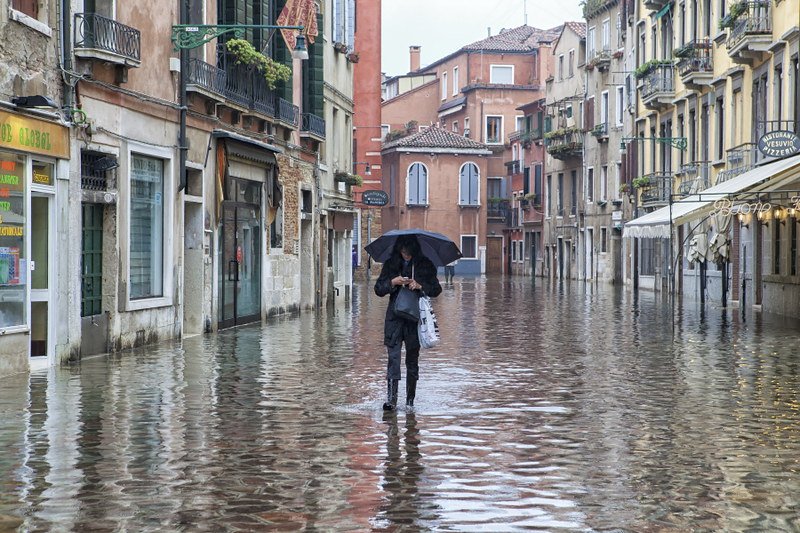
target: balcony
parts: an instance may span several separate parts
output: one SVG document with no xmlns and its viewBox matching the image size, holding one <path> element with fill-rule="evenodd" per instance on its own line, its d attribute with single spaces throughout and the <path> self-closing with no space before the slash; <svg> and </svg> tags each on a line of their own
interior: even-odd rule
<svg viewBox="0 0 800 533">
<path fill-rule="evenodd" d="M 224 70 L 197 59 L 193 58 L 189 60 L 187 78 L 187 91 L 200 93 L 209 98 L 218 100 L 224 99 L 227 80 L 227 74 Z"/>
<path fill-rule="evenodd" d="M 141 38 L 140 31 L 113 20 L 94 13 L 77 13 L 74 17 L 75 32 L 74 37 L 75 56 L 82 58 L 97 60 L 117 65 L 125 68 L 132 67 L 139 67 L 141 63 Z"/>
<path fill-rule="evenodd" d="M 507 175 L 510 176 L 522 173 L 522 166 L 521 161 L 517 160 L 506 161 L 505 164 L 507 171 Z"/>
<path fill-rule="evenodd" d="M 684 84 L 691 88 L 696 89 L 702 86 L 710 86 L 713 79 L 712 46 L 710 40 L 698 40 L 690 42 L 684 46 L 675 50 L 674 55 L 678 59 L 677 66 L 678 72 Z"/>
<path fill-rule="evenodd" d="M 673 0 L 644 0 L 644 7 L 649 10 L 654 11 L 659 11 Z"/>
<path fill-rule="evenodd" d="M 609 49 L 603 49 L 601 50 L 592 50 L 592 55 L 586 63 L 586 68 L 590 70 L 596 68 L 600 71 L 605 71 L 610 67 L 612 56 L 612 51 Z"/>
<path fill-rule="evenodd" d="M 757 143 L 744 143 L 726 151 L 726 168 L 719 173 L 717 177 L 717 184 L 727 181 L 753 168 L 757 161 Z"/>
<path fill-rule="evenodd" d="M 771 0 L 756 0 L 754 1 L 744 1 L 731 6 L 731 12 L 721 23 L 729 28 L 728 37 L 726 43 L 729 55 L 735 63 L 751 64 L 768 51 L 772 44 L 772 25 L 770 8 Z"/>
<path fill-rule="evenodd" d="M 598 142 L 607 142 L 608 140 L 609 131 L 608 122 L 596 124 L 592 130 L 590 130 L 591 135 L 592 135 L 596 138 Z"/>
<path fill-rule="evenodd" d="M 581 156 L 583 147 L 583 132 L 575 127 L 567 129 L 550 132 L 545 135 L 545 142 L 548 154 L 557 159 L 564 160 Z"/>
<path fill-rule="evenodd" d="M 642 178 L 636 180 L 641 180 L 638 186 L 641 191 L 640 201 L 642 206 L 646 208 L 654 208 L 661 207 L 669 203 L 672 192 L 672 178 L 671 173 L 662 171 L 646 175 Z"/>
<path fill-rule="evenodd" d="M 504 222 L 509 219 L 510 205 L 510 200 L 498 198 L 491 198 L 487 200 L 487 219 L 492 222 Z"/>
<path fill-rule="evenodd" d="M 300 132 L 301 132 L 301 136 L 305 136 L 313 138 L 319 141 L 324 141 L 325 139 L 326 124 L 324 119 L 316 115 L 309 113 L 303 113 Z"/>
<path fill-rule="evenodd" d="M 675 94 L 675 67 L 671 62 L 665 63 L 660 62 L 651 65 L 645 74 L 641 77 L 641 96 L 643 104 L 650 109 L 658 109 L 667 106 L 671 104 Z"/>
<path fill-rule="evenodd" d="M 678 185 L 678 194 L 683 197 L 698 193 L 709 187 L 708 178 L 708 166 L 706 162 L 694 162 L 683 165 L 679 170 L 675 177 L 680 177 L 680 181 Z"/>
<path fill-rule="evenodd" d="M 276 118 L 287 125 L 297 128 L 299 123 L 299 107 L 282 98 L 278 98 L 278 114 Z"/>
</svg>

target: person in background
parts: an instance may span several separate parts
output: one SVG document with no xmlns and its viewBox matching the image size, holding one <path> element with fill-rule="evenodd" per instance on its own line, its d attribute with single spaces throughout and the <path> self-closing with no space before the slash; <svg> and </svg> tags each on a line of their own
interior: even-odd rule
<svg viewBox="0 0 800 533">
<path fill-rule="evenodd" d="M 384 410 L 390 411 L 396 408 L 398 392 L 398 384 L 401 377 L 401 345 L 405 342 L 407 375 L 406 386 L 406 405 L 413 406 L 419 374 L 419 359 L 420 345 L 416 322 L 404 319 L 394 314 L 394 303 L 401 286 L 407 286 L 410 290 L 422 291 L 429 297 L 435 298 L 443 291 L 436 275 L 437 271 L 433 263 L 426 257 L 422 255 L 416 238 L 412 236 L 398 239 L 391 256 L 383 265 L 381 273 L 374 286 L 375 294 L 380 297 L 391 295 L 385 316 L 384 333 L 384 344 L 387 348 L 388 355 L 387 370 L 387 400 L 383 405 Z"/>
<path fill-rule="evenodd" d="M 444 267 L 445 278 L 445 282 L 452 282 L 454 277 L 455 269 L 455 265 L 457 264 L 457 260 L 450 263 Z"/>
<path fill-rule="evenodd" d="M 358 260 L 359 258 L 357 249 L 356 245 L 352 245 L 352 278 L 354 281 L 355 277 L 355 273 L 358 266 Z"/>
</svg>

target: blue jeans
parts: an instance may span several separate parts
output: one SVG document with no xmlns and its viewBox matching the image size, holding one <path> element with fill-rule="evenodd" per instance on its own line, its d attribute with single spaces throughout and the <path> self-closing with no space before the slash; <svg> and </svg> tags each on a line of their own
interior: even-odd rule
<svg viewBox="0 0 800 533">
<path fill-rule="evenodd" d="M 401 380 L 401 351 L 402 343 L 387 347 L 388 354 L 387 375 L 387 379 L 392 380 Z M 420 350 L 418 348 L 406 351 L 406 360 L 407 380 L 418 380 L 419 374 L 419 368 L 418 363 Z"/>
</svg>

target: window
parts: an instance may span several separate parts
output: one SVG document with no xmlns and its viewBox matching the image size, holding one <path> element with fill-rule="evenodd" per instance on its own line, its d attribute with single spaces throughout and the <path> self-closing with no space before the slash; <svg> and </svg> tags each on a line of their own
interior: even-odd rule
<svg viewBox="0 0 800 533">
<path fill-rule="evenodd" d="M 620 162 L 616 162 L 616 172 L 614 177 L 614 181 L 612 190 L 615 198 L 619 199 L 621 194 L 620 188 L 621 186 L 621 179 L 622 173 L 621 175 L 622 163 Z"/>
<path fill-rule="evenodd" d="M 487 116 L 486 121 L 485 140 L 486 144 L 503 144 L 503 116 Z"/>
<path fill-rule="evenodd" d="M 588 202 L 592 202 L 594 198 L 593 194 L 594 192 L 594 168 L 587 168 L 586 194 L 586 198 Z"/>
<path fill-rule="evenodd" d="M 461 246 L 462 258 L 469 259 L 477 259 L 477 235 L 461 235 Z"/>
<path fill-rule="evenodd" d="M 605 165 L 601 167 L 600 195 L 600 200 L 605 201 L 608 199 L 608 166 Z"/>
<path fill-rule="evenodd" d="M 600 124 L 607 124 L 609 116 L 609 96 L 608 91 L 603 91 L 601 95 L 600 118 Z"/>
<path fill-rule="evenodd" d="M 518 115 L 515 117 L 516 125 L 516 131 L 525 131 L 526 129 L 526 123 L 525 116 L 523 115 Z"/>
<path fill-rule="evenodd" d="M 616 86 L 616 105 L 615 109 L 616 123 L 617 126 L 622 126 L 624 119 L 624 86 Z"/>
<path fill-rule="evenodd" d="M 591 61 L 595 55 L 595 38 L 596 28 L 592 27 L 587 30 L 586 47 L 586 51 L 587 61 Z"/>
<path fill-rule="evenodd" d="M 558 73 L 558 79 L 563 81 L 564 77 L 564 56 L 562 53 L 560 56 L 559 54 Z"/>
<path fill-rule="evenodd" d="M 514 83 L 514 65 L 490 65 L 490 83 L 497 84 L 508 84 L 510 85 Z"/>
<path fill-rule="evenodd" d="M 268 180 L 266 188 L 267 194 L 267 200 L 270 210 L 270 249 L 282 249 L 283 245 L 284 221 L 282 190 L 280 185 L 277 180 L 276 172 L 273 169 L 268 175 Z M 251 194 L 254 198 L 257 195 L 252 192 Z"/>
<path fill-rule="evenodd" d="M 462 165 L 460 170 L 459 181 L 460 196 L 459 205 L 479 205 L 480 194 L 479 191 L 480 173 L 477 165 L 473 163 L 469 162 Z"/>
<path fill-rule="evenodd" d="M 655 266 L 655 239 L 649 238 L 642 238 L 640 241 L 640 275 L 647 276 L 653 276 L 655 273 L 654 264 Z"/>
<path fill-rule="evenodd" d="M 428 171 L 426 167 L 421 163 L 413 163 L 409 168 L 407 176 L 407 205 L 427 205 Z"/>
<path fill-rule="evenodd" d="M 601 227 L 600 240 L 600 249 L 601 253 L 607 253 L 608 249 L 607 248 L 607 228 L 605 227 Z"/>
<path fill-rule="evenodd" d="M 27 269 L 25 229 L 27 220 L 26 163 L 24 157 L 6 152 L 0 152 L 0 214 L 2 221 L 0 225 L 0 330 L 27 325 L 27 279 L 25 273 Z"/>
<path fill-rule="evenodd" d="M 533 201 L 534 205 L 541 205 L 542 195 L 542 163 L 538 163 L 533 166 L 534 172 L 533 191 L 535 195 L 535 199 Z"/>
<path fill-rule="evenodd" d="M 519 249 L 518 254 L 519 262 L 523 262 L 524 260 L 524 242 L 520 239 L 517 243 Z"/>
<path fill-rule="evenodd" d="M 355 0 L 333 0 L 332 33 L 334 42 L 346 44 L 351 49 L 354 42 L 355 21 L 356 19 Z"/>
<path fill-rule="evenodd" d="M 390 131 L 390 125 L 386 124 L 382 124 L 381 127 L 381 141 L 384 141 L 387 135 Z"/>
<path fill-rule="evenodd" d="M 517 248 L 517 241 L 513 240 L 511 242 L 511 253 L 512 257 L 511 258 L 512 262 L 516 262 L 518 261 Z"/>
<path fill-rule="evenodd" d="M 458 96 L 460 88 L 459 81 L 459 68 L 460 67 L 456 66 L 453 68 L 452 83 L 453 88 L 452 93 L 453 96 Z"/>
<path fill-rule="evenodd" d="M 130 224 L 129 247 L 129 287 L 131 300 L 160 297 L 164 295 L 163 287 L 164 245 L 164 160 L 132 153 L 130 177 Z"/>
<path fill-rule="evenodd" d="M 601 34 L 602 43 L 601 50 L 610 50 L 610 41 L 611 43 L 610 34 L 610 19 L 605 19 L 602 24 L 602 36 Z"/>
<path fill-rule="evenodd" d="M 791 248 L 790 253 L 790 275 L 795 276 L 797 275 L 797 265 L 798 243 L 797 220 L 793 217 L 788 219 L 788 223 L 790 224 L 790 244 Z"/>
<path fill-rule="evenodd" d="M 443 72 L 441 78 L 441 98 L 442 100 L 446 100 L 448 93 L 447 95 L 448 87 L 448 77 L 447 72 Z"/>
<path fill-rule="evenodd" d="M 574 217 L 577 213 L 577 206 L 578 204 L 577 200 L 578 196 L 577 179 L 577 171 L 572 169 L 570 179 L 571 177 L 571 208 L 570 215 Z"/>
<path fill-rule="evenodd" d="M 34 19 L 38 19 L 38 0 L 12 0 L 12 8 L 25 14 Z"/>
<path fill-rule="evenodd" d="M 773 94 L 774 110 L 773 119 L 780 121 L 783 117 L 783 93 L 782 89 L 783 79 L 783 75 L 782 66 L 780 65 L 774 69 L 773 85 L 774 83 Z"/>
<path fill-rule="evenodd" d="M 452 130 L 454 133 L 458 133 L 459 131 L 459 122 L 457 121 L 453 121 L 452 126 Z"/>
<path fill-rule="evenodd" d="M 564 184 L 563 173 L 559 173 L 557 177 L 557 206 L 558 216 L 563 216 L 564 212 Z"/>
<path fill-rule="evenodd" d="M 724 136 L 724 108 L 723 99 L 719 98 L 716 102 L 717 124 L 716 138 L 717 142 L 716 158 L 721 161 L 725 156 L 724 147 L 725 149 Z"/>
<path fill-rule="evenodd" d="M 568 62 L 568 74 L 571 79 L 574 75 L 574 63 L 575 53 L 574 49 L 569 51 Z"/>
<path fill-rule="evenodd" d="M 471 118 L 468 117 L 464 118 L 464 135 L 465 137 L 469 137 L 471 132 L 470 131 L 470 119 Z"/>
<path fill-rule="evenodd" d="M 547 216 L 550 216 L 552 211 L 552 178 L 549 174 L 546 178 L 546 212 Z"/>
</svg>

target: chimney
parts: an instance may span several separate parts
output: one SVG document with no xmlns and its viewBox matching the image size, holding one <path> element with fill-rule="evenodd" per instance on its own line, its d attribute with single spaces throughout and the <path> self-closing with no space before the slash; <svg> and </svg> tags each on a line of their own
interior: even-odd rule
<svg viewBox="0 0 800 533">
<path fill-rule="evenodd" d="M 416 45 L 409 46 L 410 60 L 410 71 L 412 72 L 416 71 L 420 69 L 420 65 L 421 47 Z"/>
</svg>

